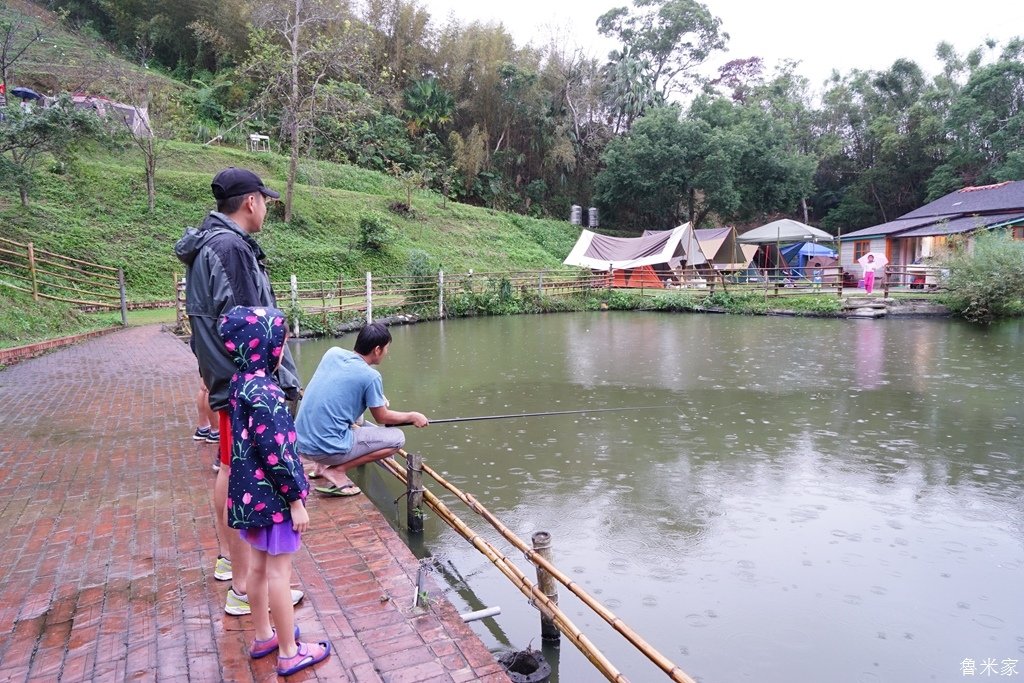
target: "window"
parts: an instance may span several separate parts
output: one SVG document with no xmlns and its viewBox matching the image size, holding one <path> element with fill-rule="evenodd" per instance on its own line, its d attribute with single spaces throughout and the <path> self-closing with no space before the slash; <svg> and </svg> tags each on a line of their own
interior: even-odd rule
<svg viewBox="0 0 1024 683">
<path fill-rule="evenodd" d="M 870 241 L 868 240 L 854 241 L 854 260 L 855 262 L 870 251 Z"/>
<path fill-rule="evenodd" d="M 1014 226 L 1012 229 L 1012 238 L 1015 240 L 1024 240 L 1024 226 Z"/>
</svg>

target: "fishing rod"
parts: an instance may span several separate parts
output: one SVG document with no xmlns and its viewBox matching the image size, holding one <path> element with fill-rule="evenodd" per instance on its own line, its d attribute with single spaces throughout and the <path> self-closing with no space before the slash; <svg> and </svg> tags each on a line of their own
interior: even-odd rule
<svg viewBox="0 0 1024 683">
<path fill-rule="evenodd" d="M 671 406 L 644 406 L 640 407 L 604 408 L 589 409 L 510 414 L 432 419 L 428 419 L 430 425 L 439 424 L 491 420 L 525 418 L 530 417 L 542 417 L 559 415 L 593 413 L 604 412 L 617 412 L 666 408 Z M 390 426 L 409 426 L 413 423 L 407 422 Z"/>
</svg>

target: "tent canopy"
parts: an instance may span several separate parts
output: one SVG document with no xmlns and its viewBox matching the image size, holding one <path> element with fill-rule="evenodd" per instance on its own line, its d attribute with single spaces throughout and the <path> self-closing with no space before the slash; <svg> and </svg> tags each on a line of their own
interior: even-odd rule
<svg viewBox="0 0 1024 683">
<path fill-rule="evenodd" d="M 835 241 L 833 236 L 817 228 L 789 219 L 781 219 L 756 228 L 740 235 L 738 239 L 740 243 L 768 243 L 802 241 Z"/>
<path fill-rule="evenodd" d="M 690 224 L 686 223 L 671 230 L 658 232 L 635 238 L 620 238 L 597 234 L 583 229 L 577 242 L 563 263 L 570 265 L 605 271 L 660 265 L 674 267 L 684 258 L 688 263 L 699 265 L 706 261 L 695 238 L 691 238 Z"/>
</svg>

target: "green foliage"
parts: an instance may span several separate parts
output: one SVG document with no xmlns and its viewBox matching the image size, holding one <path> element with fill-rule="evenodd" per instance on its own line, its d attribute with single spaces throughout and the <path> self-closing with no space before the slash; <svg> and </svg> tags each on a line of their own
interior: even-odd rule
<svg viewBox="0 0 1024 683">
<path fill-rule="evenodd" d="M 385 216 L 377 212 L 370 212 L 362 215 L 359 220 L 360 238 L 359 244 L 364 249 L 370 251 L 381 251 L 392 241 L 393 227 Z"/>
<path fill-rule="evenodd" d="M 5 279 L 4 273 L 0 273 L 0 348 L 16 347 L 47 339 L 63 337 L 103 328 L 116 324 L 109 316 L 90 316 L 81 312 L 69 304 L 45 300 L 33 301 L 31 295 L 8 288 L 5 284 L 21 285 L 17 281 Z M 116 322 L 120 322 L 119 314 Z"/>
<path fill-rule="evenodd" d="M 1016 54 L 976 70 L 955 100 L 948 120 L 947 129 L 952 142 L 948 159 L 936 172 L 930 182 L 931 198 L 935 198 L 964 184 L 983 184 L 1008 180 L 1018 180 L 1024 177 L 1024 160 L 1021 156 L 1020 142 L 1024 137 L 1024 64 Z"/>
<path fill-rule="evenodd" d="M 75 108 L 66 95 L 48 107 L 23 110 L 15 106 L 7 106 L 0 121 L 0 181 L 5 181 L 18 189 L 22 205 L 27 207 L 29 194 L 34 182 L 34 172 L 46 154 L 60 161 L 68 161 L 76 144 L 86 136 L 100 134 L 100 121 L 95 115 Z"/>
<path fill-rule="evenodd" d="M 1024 242 L 1011 239 L 1006 233 L 994 232 L 976 236 L 972 250 L 960 249 L 948 258 L 944 264 L 950 271 L 944 282 L 949 291 L 942 298 L 942 302 L 956 314 L 972 322 L 989 323 L 999 318 L 1024 314 Z"/>
<path fill-rule="evenodd" d="M 603 297 L 603 301 L 611 310 L 635 310 L 645 308 L 649 303 L 646 297 L 639 292 L 634 290 L 612 290 Z"/>
<path fill-rule="evenodd" d="M 638 120 L 629 133 L 609 143 L 603 157 L 606 166 L 595 181 L 596 198 L 607 213 L 624 218 L 641 227 L 675 225 L 688 219 L 698 228 L 711 213 L 724 222 L 746 219 L 759 214 L 788 210 L 810 191 L 814 159 L 793 149 L 788 128 L 764 113 L 758 103 L 743 107 L 723 98 L 699 97 L 684 117 L 677 107 L 656 107 Z"/>
<path fill-rule="evenodd" d="M 410 133 L 415 136 L 426 130 L 437 129 L 451 121 L 455 110 L 455 103 L 450 93 L 442 89 L 435 78 L 427 78 L 415 82 L 404 92 L 405 107 L 404 113 Z"/>
<path fill-rule="evenodd" d="M 704 304 L 703 298 L 696 295 L 690 292 L 683 292 L 675 291 L 653 297 L 649 305 L 650 309 L 654 310 L 674 312 L 689 311 L 698 311 L 703 310 Z"/>
<path fill-rule="evenodd" d="M 650 80 L 651 88 L 665 99 L 670 92 L 690 90 L 685 80 L 694 78 L 694 71 L 716 51 L 724 49 L 726 37 L 720 32 L 721 20 L 711 14 L 707 6 L 695 0 L 633 0 L 638 12 L 632 14 L 625 6 L 610 10 L 597 19 L 597 27 L 602 35 L 617 38 L 643 67 L 638 76 Z"/>
</svg>

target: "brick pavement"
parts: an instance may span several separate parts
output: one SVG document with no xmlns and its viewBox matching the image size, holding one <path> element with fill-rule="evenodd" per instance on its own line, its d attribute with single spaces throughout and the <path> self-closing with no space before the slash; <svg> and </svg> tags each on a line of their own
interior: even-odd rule
<svg viewBox="0 0 1024 683">
<path fill-rule="evenodd" d="M 212 578 L 217 549 L 211 500 L 213 447 L 192 442 L 196 364 L 185 344 L 154 326 L 123 330 L 0 371 L 0 401 L 4 438 L 0 440 L 0 527 L 5 533 L 0 573 L 0 681 L 266 681 L 275 679 L 275 656 L 253 661 L 245 653 L 252 634 L 250 617 L 228 617 L 222 610 L 227 585 Z M 329 661 L 287 679 L 371 683 L 505 682 L 509 680 L 490 653 L 445 601 L 420 616 L 410 612 L 418 562 L 365 495 L 344 499 L 310 499 L 311 528 L 294 560 L 294 580 L 307 594 L 295 614 L 305 639 L 329 639 L 336 650 Z"/>
</svg>

